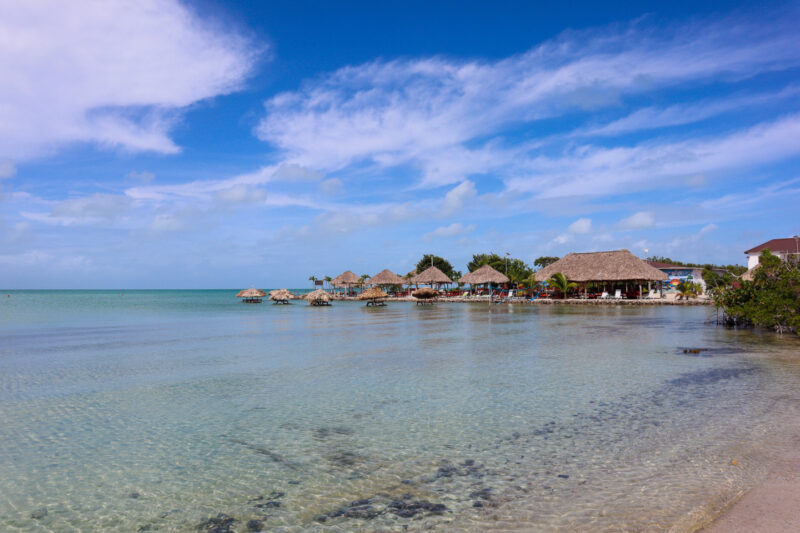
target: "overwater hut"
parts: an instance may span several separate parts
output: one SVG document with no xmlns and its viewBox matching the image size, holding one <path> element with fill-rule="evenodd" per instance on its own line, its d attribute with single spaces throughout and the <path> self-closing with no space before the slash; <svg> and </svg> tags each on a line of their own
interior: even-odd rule
<svg viewBox="0 0 800 533">
<path fill-rule="evenodd" d="M 417 305 L 431 304 L 435 301 L 438 296 L 438 292 L 432 288 L 427 287 L 423 287 L 414 291 L 412 295 L 417 301 Z"/>
<path fill-rule="evenodd" d="M 286 289 L 280 289 L 278 290 L 274 290 L 269 292 L 269 299 L 273 301 L 275 305 L 276 304 L 289 304 L 289 300 L 293 299 L 296 297 Z"/>
<path fill-rule="evenodd" d="M 331 296 L 325 291 L 321 289 L 318 289 L 307 294 L 304 298 L 308 301 L 311 306 L 325 306 L 330 305 Z"/>
<path fill-rule="evenodd" d="M 367 306 L 386 306 L 384 299 L 388 297 L 388 294 L 378 287 L 372 287 L 362 292 L 359 296 L 359 300 L 367 300 Z"/>
<path fill-rule="evenodd" d="M 652 282 L 662 282 L 668 279 L 668 275 L 658 269 L 651 266 L 627 250 L 623 250 L 585 253 L 571 253 L 535 273 L 536 281 L 545 282 L 554 274 L 559 272 L 565 275 L 568 280 L 578 284 L 586 297 L 589 284 L 601 285 L 605 287 L 611 285 L 627 293 L 630 286 L 638 286 L 639 290 L 638 295 L 642 297 L 642 284 L 647 283 L 649 287 Z"/>
<path fill-rule="evenodd" d="M 387 269 L 385 269 L 368 280 L 367 280 L 366 284 L 376 286 L 388 286 L 397 285 L 401 286 L 407 283 L 405 279 Z"/>
<path fill-rule="evenodd" d="M 470 293 L 473 286 L 482 285 L 489 285 L 490 287 L 496 284 L 508 283 L 510 281 L 508 277 L 498 271 L 489 265 L 485 264 L 474 271 L 467 274 L 460 278 L 459 282 L 471 285 L 470 286 Z"/>
<path fill-rule="evenodd" d="M 454 282 L 439 269 L 434 266 L 430 266 L 425 270 L 412 278 L 412 283 L 419 285 L 430 285 L 432 288 L 435 284 L 438 288 L 443 284 L 450 284 Z"/>
<path fill-rule="evenodd" d="M 360 280 L 359 276 L 355 274 L 351 271 L 348 270 L 337 276 L 330 282 L 332 286 L 337 287 L 345 287 L 347 293 L 350 293 L 353 286 L 359 284 Z"/>
<path fill-rule="evenodd" d="M 259 289 L 252 288 L 240 291 L 236 296 L 239 298 L 242 298 L 243 303 L 262 303 L 262 298 L 266 296 L 266 293 Z"/>
</svg>

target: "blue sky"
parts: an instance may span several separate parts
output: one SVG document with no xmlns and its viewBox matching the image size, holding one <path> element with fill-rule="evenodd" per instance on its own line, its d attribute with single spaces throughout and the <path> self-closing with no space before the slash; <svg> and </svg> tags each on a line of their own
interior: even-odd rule
<svg viewBox="0 0 800 533">
<path fill-rule="evenodd" d="M 743 251 L 766 240 L 800 233 L 800 10 L 796 3 L 748 4 L 675 2 L 653 9 L 616 3 L 324 2 L 181 2 L 149 0 L 70 3 L 38 1 L 0 4 L 0 286 L 7 288 L 157 288 L 306 286 L 308 276 L 334 276 L 346 269 L 371 275 L 385 268 L 407 273 L 424 253 L 443 255 L 462 271 L 473 253 L 494 251 L 531 261 L 541 255 L 626 248 L 640 256 L 662 255 L 685 261 L 744 263 Z"/>
</svg>

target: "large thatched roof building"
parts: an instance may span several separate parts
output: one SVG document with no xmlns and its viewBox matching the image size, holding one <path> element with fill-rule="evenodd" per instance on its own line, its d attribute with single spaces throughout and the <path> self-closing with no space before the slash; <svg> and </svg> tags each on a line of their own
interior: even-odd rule
<svg viewBox="0 0 800 533">
<path fill-rule="evenodd" d="M 369 285 L 402 285 L 406 283 L 405 279 L 401 277 L 387 269 L 385 269 L 371 278 L 366 282 Z"/>
<path fill-rule="evenodd" d="M 351 271 L 348 270 L 331 280 L 330 284 L 337 287 L 341 287 L 343 286 L 348 287 L 354 285 L 360 284 L 360 278 L 355 274 Z"/>
<path fill-rule="evenodd" d="M 509 278 L 489 265 L 485 264 L 474 271 L 467 274 L 460 278 L 460 283 L 475 285 L 488 284 L 486 283 L 496 284 L 509 283 Z"/>
<path fill-rule="evenodd" d="M 641 260 L 627 250 L 623 250 L 585 253 L 571 253 L 535 273 L 535 280 L 540 281 L 546 281 L 555 273 L 563 273 L 570 281 L 577 282 L 648 281 L 664 281 L 669 278 L 665 273 Z"/>
<path fill-rule="evenodd" d="M 439 269 L 434 266 L 430 266 L 430 267 L 413 277 L 411 281 L 415 284 L 430 285 L 438 284 L 437 285 L 454 283 L 453 281 Z"/>
</svg>

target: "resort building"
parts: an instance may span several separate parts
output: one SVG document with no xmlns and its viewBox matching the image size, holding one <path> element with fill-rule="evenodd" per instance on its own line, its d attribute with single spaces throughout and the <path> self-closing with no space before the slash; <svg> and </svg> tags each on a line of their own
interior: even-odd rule
<svg viewBox="0 0 800 533">
<path fill-rule="evenodd" d="M 668 280 L 668 276 L 660 270 L 650 265 L 627 250 L 622 250 L 585 253 L 571 253 L 535 273 L 535 279 L 540 282 L 547 281 L 550 277 L 559 272 L 565 275 L 569 281 L 577 283 L 583 296 L 592 297 L 589 291 L 596 293 L 600 290 L 604 295 L 607 290 L 613 290 L 616 297 L 631 298 L 644 298 L 643 288 L 652 289 L 653 282 L 664 282 Z"/>
<path fill-rule="evenodd" d="M 661 262 L 646 260 L 645 262 L 651 266 L 663 272 L 668 278 L 663 285 L 664 290 L 668 292 L 675 291 L 680 284 L 686 282 L 692 282 L 700 285 L 704 294 L 706 291 L 706 284 L 702 275 L 703 267 L 695 267 L 675 265 Z"/>
<path fill-rule="evenodd" d="M 789 238 L 773 239 L 744 252 L 748 258 L 748 269 L 751 270 L 759 264 L 759 259 L 761 254 L 765 249 L 769 249 L 771 253 L 779 257 L 785 261 L 791 258 L 800 259 L 800 236 L 796 236 Z"/>
</svg>

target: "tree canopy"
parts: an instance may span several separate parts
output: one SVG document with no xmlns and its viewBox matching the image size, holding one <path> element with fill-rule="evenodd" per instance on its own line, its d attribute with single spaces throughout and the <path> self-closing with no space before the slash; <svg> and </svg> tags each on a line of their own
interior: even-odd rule
<svg viewBox="0 0 800 533">
<path fill-rule="evenodd" d="M 507 275 L 511 282 L 520 283 L 526 280 L 532 275 L 533 271 L 523 260 L 509 257 L 503 257 L 495 253 L 487 254 L 474 254 L 472 259 L 466 266 L 471 273 L 487 263 L 496 270 Z"/>
<path fill-rule="evenodd" d="M 431 266 L 435 266 L 456 283 L 461 276 L 461 272 L 454 270 L 454 269 L 450 262 L 443 258 L 432 254 L 425 254 L 416 266 L 416 273 L 419 274 Z"/>
<path fill-rule="evenodd" d="M 738 326 L 755 326 L 773 329 L 779 332 L 788 331 L 800 332 L 800 265 L 796 262 L 784 261 L 765 249 L 760 257 L 760 263 L 753 276 L 753 281 L 733 281 L 730 286 L 710 292 L 715 305 L 723 310 L 725 323 Z"/>
<path fill-rule="evenodd" d="M 539 269 L 542 269 L 559 260 L 560 258 L 556 256 L 541 256 L 534 260 L 533 265 Z"/>
</svg>

